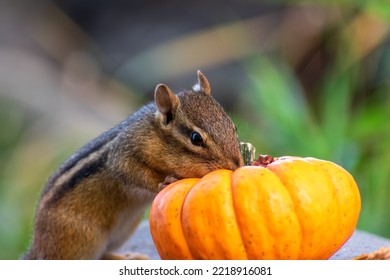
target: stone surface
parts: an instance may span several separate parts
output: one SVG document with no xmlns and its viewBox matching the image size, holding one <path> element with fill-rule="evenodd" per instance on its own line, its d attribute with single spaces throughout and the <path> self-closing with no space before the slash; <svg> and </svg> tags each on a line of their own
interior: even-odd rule
<svg viewBox="0 0 390 280">
<path fill-rule="evenodd" d="M 364 253 L 368 253 L 376 250 L 382 247 L 390 246 L 390 240 L 385 238 L 380 237 L 360 230 L 356 230 L 355 232 L 342 248 L 331 257 L 332 260 L 349 260 Z M 143 221 L 135 233 L 123 247 L 118 252 L 134 252 L 141 253 L 147 256 L 151 259 L 159 260 L 159 256 L 156 250 L 154 245 L 150 234 L 148 221 Z"/>
<path fill-rule="evenodd" d="M 331 258 L 335 260 L 348 260 L 358 256 L 364 253 L 368 253 L 376 250 L 381 247 L 385 247 L 390 246 L 390 240 L 373 234 L 358 230 L 356 230 L 350 239 L 345 243 L 343 247 L 338 250 Z"/>
</svg>

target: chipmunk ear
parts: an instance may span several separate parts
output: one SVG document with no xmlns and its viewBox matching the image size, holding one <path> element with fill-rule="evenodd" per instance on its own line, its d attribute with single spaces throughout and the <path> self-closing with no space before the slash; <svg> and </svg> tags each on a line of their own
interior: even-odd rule
<svg viewBox="0 0 390 280">
<path fill-rule="evenodd" d="M 158 84 L 155 90 L 154 98 L 159 112 L 162 117 L 165 124 L 167 124 L 171 122 L 174 117 L 176 110 L 179 105 L 180 102 L 178 98 L 167 86 L 163 84 Z"/>
<path fill-rule="evenodd" d="M 193 86 L 193 90 L 196 91 L 202 91 L 207 94 L 209 95 L 211 94 L 211 90 L 210 85 L 208 80 L 203 73 L 199 70 L 197 72 L 198 79 L 198 83 L 197 84 Z"/>
</svg>

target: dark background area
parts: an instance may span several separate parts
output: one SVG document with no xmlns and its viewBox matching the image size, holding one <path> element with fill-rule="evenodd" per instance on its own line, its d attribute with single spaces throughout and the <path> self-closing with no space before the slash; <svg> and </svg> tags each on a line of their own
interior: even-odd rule
<svg viewBox="0 0 390 280">
<path fill-rule="evenodd" d="M 213 95 L 226 109 L 237 125 L 240 139 L 253 143 L 261 154 L 311 156 L 333 161 L 344 167 L 355 177 L 362 195 L 362 210 L 358 227 L 363 230 L 390 238 L 390 213 L 388 203 L 390 196 L 390 125 L 389 75 L 390 71 L 389 46 L 390 5 L 385 1 L 278 1 L 245 0 L 241 1 L 54 1 L 2 0 L 0 7 L 0 259 L 18 258 L 27 247 L 30 238 L 36 201 L 47 178 L 75 150 L 151 100 L 157 83 L 165 83 L 175 90 L 191 87 L 196 81 L 196 70 L 201 69 L 210 81 Z"/>
</svg>

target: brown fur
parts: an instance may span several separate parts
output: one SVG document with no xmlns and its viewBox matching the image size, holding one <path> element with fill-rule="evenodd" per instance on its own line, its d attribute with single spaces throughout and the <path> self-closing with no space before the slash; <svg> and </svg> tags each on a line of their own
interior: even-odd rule
<svg viewBox="0 0 390 280">
<path fill-rule="evenodd" d="M 213 170 L 221 168 L 234 169 L 243 164 L 239 149 L 239 145 L 234 125 L 222 108 L 210 95 L 210 86 L 205 76 L 198 71 L 198 83 L 193 90 L 188 90 L 175 95 L 166 85 L 158 85 L 155 94 L 155 102 L 147 105 L 118 125 L 89 143 L 69 158 L 50 178 L 43 192 L 37 207 L 33 239 L 29 251 L 24 255 L 24 259 L 111 259 L 130 258 L 143 259 L 141 255 L 131 254 L 121 256 L 112 253 L 126 241 L 134 231 L 139 223 L 144 211 L 159 190 L 158 186 L 166 177 L 173 178 L 200 177 Z M 200 133 L 205 143 L 203 147 L 192 145 L 189 134 L 194 130 Z"/>
</svg>

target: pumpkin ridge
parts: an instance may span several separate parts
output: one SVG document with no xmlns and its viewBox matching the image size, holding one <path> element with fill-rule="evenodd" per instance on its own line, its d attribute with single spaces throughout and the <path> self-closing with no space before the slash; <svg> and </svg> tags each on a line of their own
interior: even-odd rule
<svg viewBox="0 0 390 280">
<path fill-rule="evenodd" d="M 263 166 L 249 166 L 238 169 L 234 174 L 232 186 L 232 190 L 238 203 L 236 208 L 237 218 L 246 250 L 248 255 L 248 259 L 294 259 L 297 257 L 301 242 L 300 236 L 301 230 L 298 224 L 297 217 L 293 210 L 294 205 L 290 196 L 281 182 L 273 172 Z M 248 198 L 248 204 L 243 200 Z M 251 197 L 247 196 L 253 193 Z"/>
<path fill-rule="evenodd" d="M 239 234 L 238 226 L 235 220 L 234 212 L 232 206 L 233 201 L 229 189 L 231 175 L 232 171 L 224 169 L 220 169 L 209 173 L 203 177 L 200 181 L 191 188 L 184 204 L 182 221 L 184 232 L 187 238 L 189 247 L 195 258 L 196 259 L 231 259 L 233 258 L 244 259 L 246 255 L 242 249 L 243 245 L 238 238 Z"/>
<path fill-rule="evenodd" d="M 246 259 L 248 259 L 248 254 L 245 245 L 243 237 L 241 230 L 241 228 L 237 220 L 237 212 L 235 208 L 236 202 L 235 198 L 233 194 L 232 188 L 234 172 L 233 171 L 230 175 L 230 192 L 232 199 L 232 205 L 234 208 L 234 212 L 233 210 L 234 216 L 234 220 L 238 229 L 238 230 L 240 237 L 241 242 L 243 245 L 243 250 L 245 251 Z"/>
<path fill-rule="evenodd" d="M 355 224 L 356 224 L 359 216 L 361 204 L 360 194 L 356 194 L 356 190 L 358 193 L 358 188 L 356 183 L 352 175 L 342 167 L 334 163 L 329 161 L 310 158 L 310 160 L 320 166 L 323 171 L 327 176 L 329 181 L 332 185 L 335 193 L 335 201 L 337 201 L 338 215 L 338 219 L 339 225 L 335 232 L 336 240 L 338 241 L 334 246 L 334 251 L 338 250 L 352 235 L 355 227 L 351 227 L 351 218 L 346 219 L 345 216 L 351 215 L 349 210 L 350 206 L 345 203 L 346 196 L 348 196 L 348 200 L 353 199 L 348 203 L 354 205 L 359 205 L 359 210 L 352 214 L 354 218 Z M 334 175 L 338 173 L 338 177 Z M 332 254 L 328 254 L 330 258 Z M 344 212 L 348 210 L 349 213 Z M 345 237 L 341 239 L 338 237 Z M 350 195 L 352 191 L 353 195 Z"/>
<path fill-rule="evenodd" d="M 183 233 L 184 238 L 187 244 L 189 243 L 189 241 L 187 235 L 186 233 L 185 235 L 185 231 L 183 227 L 183 212 L 184 206 L 186 202 L 188 196 L 191 191 L 196 185 L 196 184 L 200 182 L 201 179 L 198 180 L 198 181 L 193 184 L 191 188 L 189 188 L 189 189 L 185 195 L 181 203 L 180 212 L 180 216 L 179 218 L 181 222 L 180 223 L 180 227 Z M 194 259 L 195 259 L 193 251 L 192 251 L 190 246 L 187 245 L 188 250 L 193 260 Z"/>
<path fill-rule="evenodd" d="M 200 181 L 201 183 L 202 178 L 200 178 L 188 191 L 184 197 L 184 198 L 181 203 L 180 218 L 181 224 L 180 222 L 181 229 L 183 233 L 184 238 L 187 244 L 189 244 L 190 241 L 188 237 L 184 228 L 183 229 L 184 222 L 183 224 L 184 217 L 183 219 L 184 208 L 187 201 L 187 199 L 191 191 L 193 191 L 193 190 Z M 192 249 L 191 250 L 191 246 L 187 246 L 190 254 L 191 254 L 192 258 L 192 259 L 196 259 Z"/>
<path fill-rule="evenodd" d="M 297 158 L 290 156 L 285 156 L 280 158 L 268 165 L 266 168 L 276 175 L 277 179 L 281 182 L 287 192 L 288 192 L 289 196 L 293 203 L 294 207 L 294 213 L 297 218 L 298 223 L 301 234 L 300 247 L 298 254 L 298 259 L 302 259 L 301 257 L 303 249 L 304 242 L 301 240 L 305 240 L 307 236 L 307 232 L 304 230 L 305 226 L 304 227 L 305 222 L 304 219 L 297 210 L 298 209 L 297 205 L 300 205 L 299 201 L 299 197 L 295 193 L 294 195 L 294 190 L 288 187 L 289 183 L 287 179 L 286 180 L 284 176 L 280 176 L 278 166 L 282 166 L 284 169 L 287 161 L 291 163 L 298 161 L 309 163 L 301 158 Z M 292 167 L 288 166 L 289 170 L 288 174 L 291 172 L 291 168 Z"/>
<path fill-rule="evenodd" d="M 150 224 L 151 234 L 153 239 L 162 259 L 176 258 L 181 259 L 194 259 L 193 255 L 189 250 L 182 227 L 181 218 L 174 214 L 175 207 L 171 207 L 173 202 L 181 206 L 175 209 L 180 210 L 180 217 L 182 214 L 182 201 L 180 198 L 180 193 L 187 195 L 189 190 L 197 179 L 184 179 L 180 182 L 175 182 L 168 186 L 156 195 L 159 203 L 153 203 L 150 212 L 150 217 L 153 217 L 158 222 Z M 171 249 L 175 248 L 174 254 L 170 253 Z M 182 231 L 180 233 L 174 228 L 176 227 Z M 180 188 L 180 192 L 176 191 Z M 164 227 L 164 224 L 169 225 Z"/>
<path fill-rule="evenodd" d="M 272 170 L 267 167 L 264 167 L 273 174 L 275 175 L 275 179 L 279 181 L 286 191 L 288 193 L 289 197 L 293 203 L 294 209 L 293 213 L 298 223 L 300 235 L 299 246 L 301 252 L 302 245 L 303 235 L 303 223 L 302 218 L 298 214 L 296 210 L 296 202 L 294 199 L 290 189 L 285 185 L 284 180 L 283 180 Z M 302 253 L 298 252 L 298 256 Z"/>
<path fill-rule="evenodd" d="M 336 208 L 333 208 L 333 212 L 337 210 L 337 214 L 336 216 L 338 219 L 338 227 L 337 227 L 335 227 L 335 231 L 338 231 L 338 228 L 341 224 L 340 225 L 341 212 L 340 210 L 342 206 L 341 203 L 340 198 L 337 194 L 337 187 L 334 183 L 332 179 L 332 177 L 327 170 L 323 165 L 319 165 L 322 172 L 326 175 L 328 181 L 332 186 L 333 192 L 334 190 L 334 195 L 337 206 Z M 332 256 L 332 252 L 335 251 L 343 245 L 344 241 L 341 245 L 336 243 L 332 244 L 332 248 L 337 247 L 336 250 L 332 250 L 329 252 L 327 252 L 328 257 L 326 258 L 330 258 Z M 313 161 L 318 165 L 318 160 L 310 159 L 312 160 L 312 164 L 314 164 Z M 338 239 L 340 235 L 337 235 L 335 232 L 335 235 Z M 348 240 L 347 238 L 345 241 Z"/>
<path fill-rule="evenodd" d="M 328 225 L 327 229 L 327 233 L 324 237 L 324 242 L 331 244 L 326 247 L 321 248 L 317 253 L 318 254 L 324 256 L 324 259 L 328 259 L 332 254 L 335 250 L 333 249 L 336 247 L 340 248 L 342 246 L 338 244 L 340 243 L 334 242 L 333 244 L 329 241 L 325 240 L 327 237 L 330 241 L 331 236 L 336 236 L 332 241 L 337 241 L 340 235 L 337 235 L 337 228 L 339 227 L 340 219 L 339 221 L 340 215 L 340 202 L 336 192 L 337 192 L 336 187 L 332 179 L 332 177 L 327 170 L 321 163 L 318 159 L 307 157 L 309 158 L 302 158 L 303 161 L 309 164 L 315 168 L 318 168 L 318 171 L 322 173 L 325 179 L 326 180 L 322 180 L 323 185 L 328 184 L 332 190 L 333 198 L 331 202 L 335 203 L 337 205 L 332 205 L 331 210 L 329 215 L 334 215 L 331 219 L 333 222 Z M 321 162 L 326 162 L 325 160 Z"/>
</svg>

